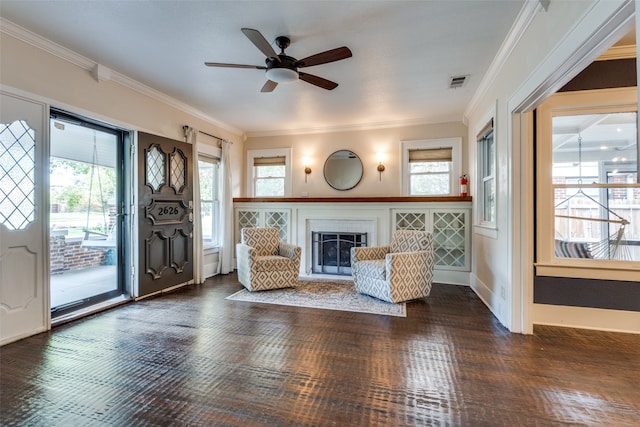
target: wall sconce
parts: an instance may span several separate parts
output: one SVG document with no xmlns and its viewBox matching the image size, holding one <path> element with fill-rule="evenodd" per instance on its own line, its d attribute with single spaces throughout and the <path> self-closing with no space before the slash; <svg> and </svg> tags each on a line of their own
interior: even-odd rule
<svg viewBox="0 0 640 427">
<path fill-rule="evenodd" d="M 382 153 L 378 153 L 377 155 L 377 159 L 378 163 L 377 170 L 379 173 L 379 178 L 381 182 L 381 180 L 382 172 L 385 171 L 385 167 L 383 163 L 382 162 L 383 155 Z"/>
<path fill-rule="evenodd" d="M 312 172 L 311 168 L 308 166 L 309 162 L 309 160 L 307 157 L 303 157 L 304 170 L 305 176 L 305 183 L 307 183 L 307 179 L 308 175 Z"/>
</svg>

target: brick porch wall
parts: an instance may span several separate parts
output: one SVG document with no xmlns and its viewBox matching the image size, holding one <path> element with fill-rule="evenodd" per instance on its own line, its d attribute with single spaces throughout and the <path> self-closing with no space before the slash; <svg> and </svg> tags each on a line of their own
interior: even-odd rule
<svg viewBox="0 0 640 427">
<path fill-rule="evenodd" d="M 82 238 L 76 238 L 66 239 L 66 235 L 52 236 L 50 240 L 50 270 L 52 274 L 61 273 L 67 271 L 105 264 L 106 261 L 107 249 L 92 249 L 81 247 L 82 242 Z"/>
</svg>

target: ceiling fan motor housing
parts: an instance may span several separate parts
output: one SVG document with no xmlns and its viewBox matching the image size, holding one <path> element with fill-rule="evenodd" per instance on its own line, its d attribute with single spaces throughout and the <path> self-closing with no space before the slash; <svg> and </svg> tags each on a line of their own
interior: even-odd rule
<svg viewBox="0 0 640 427">
<path fill-rule="evenodd" d="M 282 68 L 291 70 L 297 73 L 297 67 L 296 65 L 297 59 L 286 55 L 284 51 L 290 44 L 290 39 L 285 36 L 278 36 L 275 40 L 276 45 L 281 49 L 280 55 L 279 53 L 277 58 L 266 58 L 267 71 L 278 68 Z"/>
<path fill-rule="evenodd" d="M 297 72 L 296 62 L 298 61 L 294 58 L 286 55 L 279 54 L 279 61 L 273 58 L 267 58 L 265 62 L 266 62 L 267 69 L 278 68 L 285 68 L 290 69 Z"/>
<path fill-rule="evenodd" d="M 292 57 L 282 54 L 278 54 L 279 61 L 274 58 L 266 58 L 266 64 L 267 68 L 266 73 L 268 79 L 280 83 L 292 82 L 298 80 L 299 77 L 296 65 L 296 59 Z"/>
</svg>

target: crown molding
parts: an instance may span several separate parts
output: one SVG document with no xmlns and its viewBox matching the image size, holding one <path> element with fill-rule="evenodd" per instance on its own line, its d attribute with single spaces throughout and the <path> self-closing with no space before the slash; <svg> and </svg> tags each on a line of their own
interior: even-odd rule
<svg viewBox="0 0 640 427">
<path fill-rule="evenodd" d="M 536 15 L 540 11 L 546 11 L 545 5 L 537 0 L 527 0 L 520 11 L 515 21 L 482 79 L 463 114 L 463 122 L 467 125 L 469 116 L 477 107 L 479 102 L 487 93 L 502 68 Z"/>
<path fill-rule="evenodd" d="M 58 57 L 77 66 L 86 70 L 92 70 L 97 64 L 97 63 L 77 53 L 39 35 L 4 18 L 0 17 L 0 31 L 33 46 Z"/>
<path fill-rule="evenodd" d="M 441 117 L 437 119 L 419 118 L 407 120 L 353 124 L 329 127 L 309 128 L 284 129 L 276 130 L 252 131 L 246 131 L 247 138 L 253 138 L 277 136 L 283 136 L 330 133 L 356 131 L 366 131 L 371 130 L 393 128 L 413 126 L 428 125 L 455 122 L 462 122 L 462 118 L 458 115 L 453 116 Z"/>
<path fill-rule="evenodd" d="M 100 76 L 108 76 L 108 80 L 112 81 L 151 98 L 203 120 L 215 126 L 244 138 L 245 134 L 243 130 L 218 120 L 195 108 L 131 78 L 116 71 L 108 69 L 104 66 L 65 47 L 43 37 L 4 18 L 0 17 L 0 32 L 6 34 L 62 59 L 90 72 L 98 82 L 105 80 L 97 77 L 97 69 L 101 70 Z"/>
</svg>

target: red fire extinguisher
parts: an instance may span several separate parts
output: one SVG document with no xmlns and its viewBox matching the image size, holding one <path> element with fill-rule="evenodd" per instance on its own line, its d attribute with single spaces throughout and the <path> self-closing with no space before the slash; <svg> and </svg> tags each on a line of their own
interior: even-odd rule
<svg viewBox="0 0 640 427">
<path fill-rule="evenodd" d="M 460 177 L 460 196 L 463 197 L 467 197 L 468 193 L 467 186 L 468 181 L 467 179 L 467 175 L 465 174 Z"/>
</svg>

